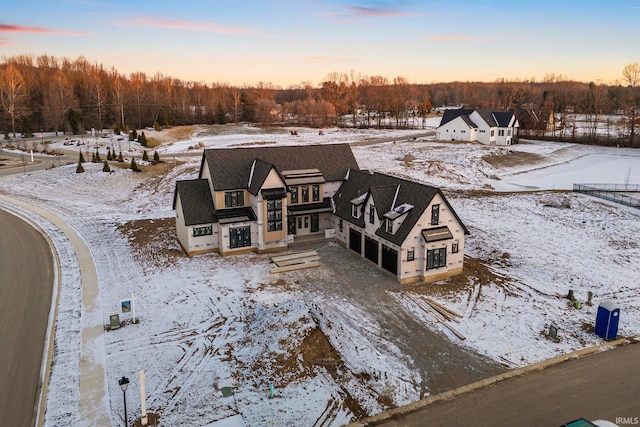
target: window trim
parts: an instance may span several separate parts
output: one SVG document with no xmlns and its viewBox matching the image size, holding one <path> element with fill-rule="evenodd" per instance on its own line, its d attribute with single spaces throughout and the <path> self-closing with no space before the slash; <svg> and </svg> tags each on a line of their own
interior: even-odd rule
<svg viewBox="0 0 640 427">
<path fill-rule="evenodd" d="M 298 186 L 293 186 L 289 187 L 290 191 L 290 194 L 291 204 L 295 204 L 299 203 L 299 200 L 298 195 L 299 197 L 298 190 Z"/>
<path fill-rule="evenodd" d="M 308 203 L 309 201 L 309 186 L 307 185 L 302 185 L 301 188 L 301 195 L 302 203 Z"/>
<path fill-rule="evenodd" d="M 313 202 L 317 202 L 320 201 L 320 186 L 319 184 L 316 184 L 312 185 L 312 200 Z"/>
<path fill-rule="evenodd" d="M 444 268 L 447 266 L 446 253 L 446 247 L 442 248 L 428 249 L 427 252 L 427 270 L 435 269 L 440 268 Z"/>
<path fill-rule="evenodd" d="M 433 206 L 432 204 L 431 221 L 431 225 L 437 225 L 439 224 L 440 204 L 434 204 Z"/>
<path fill-rule="evenodd" d="M 415 247 L 411 247 L 411 248 L 407 250 L 407 261 L 414 261 L 415 259 Z"/>
<path fill-rule="evenodd" d="M 452 253 L 458 253 L 459 251 L 459 242 L 460 241 L 456 240 L 452 243 Z"/>
<path fill-rule="evenodd" d="M 203 236 L 212 235 L 213 233 L 213 228 L 211 224 L 207 226 L 193 227 L 192 232 L 193 230 L 192 237 L 199 237 Z"/>
<path fill-rule="evenodd" d="M 275 199 L 271 200 L 267 200 L 266 206 L 267 218 L 267 231 L 270 232 L 278 231 L 282 231 L 283 227 L 283 223 L 282 204 L 282 199 Z M 273 216 L 269 215 L 273 212 Z"/>
<path fill-rule="evenodd" d="M 224 200 L 225 208 L 244 207 L 244 190 L 235 190 L 233 191 L 224 191 Z M 235 202 L 234 200 L 235 197 Z"/>
</svg>

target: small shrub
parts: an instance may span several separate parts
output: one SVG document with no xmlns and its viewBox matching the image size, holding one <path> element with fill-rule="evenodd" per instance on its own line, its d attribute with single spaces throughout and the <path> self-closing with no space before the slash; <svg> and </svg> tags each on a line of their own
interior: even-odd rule
<svg viewBox="0 0 640 427">
<path fill-rule="evenodd" d="M 111 172 L 110 166 L 109 165 L 107 161 L 105 160 L 103 164 L 103 168 L 102 171 L 105 172 Z"/>
<path fill-rule="evenodd" d="M 81 162 L 79 161 L 76 169 L 76 173 L 84 173 L 85 171 Z"/>
<path fill-rule="evenodd" d="M 160 158 L 158 153 L 156 150 L 154 153 L 154 158 L 153 156 L 154 162 L 160 162 Z"/>
<path fill-rule="evenodd" d="M 148 163 L 149 159 L 148 154 L 146 150 L 143 153 L 142 159 L 143 161 L 147 161 Z"/>
</svg>

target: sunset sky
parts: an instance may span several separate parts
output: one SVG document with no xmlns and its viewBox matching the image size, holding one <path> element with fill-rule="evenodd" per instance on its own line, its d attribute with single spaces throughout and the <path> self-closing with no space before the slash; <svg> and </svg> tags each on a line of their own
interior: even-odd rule
<svg viewBox="0 0 640 427">
<path fill-rule="evenodd" d="M 476 0 L 440 1 L 401 0 L 394 1 L 286 0 L 156 0 L 152 1 L 88 0 L 4 0 L 0 6 L 0 56 L 7 57 L 20 54 L 49 55 L 74 59 L 80 56 L 126 74 L 140 70 L 151 76 L 157 72 L 185 80 L 253 85 L 259 82 L 269 82 L 283 87 L 308 81 L 317 86 L 330 72 L 354 73 L 363 76 L 407 77 L 411 83 L 463 81 L 492 81 L 499 78 L 542 80 L 545 74 L 562 74 L 576 80 L 610 83 L 620 79 L 624 65 L 640 61 L 640 0 L 585 0 L 527 1 Z"/>
</svg>

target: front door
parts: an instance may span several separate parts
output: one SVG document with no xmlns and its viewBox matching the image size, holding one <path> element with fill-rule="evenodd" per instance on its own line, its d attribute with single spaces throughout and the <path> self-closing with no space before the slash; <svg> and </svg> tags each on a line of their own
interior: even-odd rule
<svg viewBox="0 0 640 427">
<path fill-rule="evenodd" d="M 295 235 L 296 233 L 296 218 L 289 217 L 287 221 L 287 227 L 289 236 L 290 235 Z"/>
<path fill-rule="evenodd" d="M 297 229 L 296 233 L 299 235 L 304 235 L 309 234 L 310 230 L 310 219 L 308 215 L 306 216 L 299 216 L 295 219 L 297 219 Z"/>
<path fill-rule="evenodd" d="M 312 214 L 311 217 L 311 232 L 315 232 L 319 231 L 319 215 L 317 214 Z"/>
<path fill-rule="evenodd" d="M 251 246 L 251 236 L 250 227 L 246 227 L 230 228 L 229 231 L 230 244 L 230 248 L 235 248 L 246 247 Z"/>
</svg>

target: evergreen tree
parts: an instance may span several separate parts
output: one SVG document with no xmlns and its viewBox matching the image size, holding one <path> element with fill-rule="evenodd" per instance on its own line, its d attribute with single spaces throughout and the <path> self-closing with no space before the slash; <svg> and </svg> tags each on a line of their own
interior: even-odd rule
<svg viewBox="0 0 640 427">
<path fill-rule="evenodd" d="M 148 163 L 149 159 L 148 154 L 146 150 L 143 153 L 142 159 L 143 161 L 147 161 Z"/>
<path fill-rule="evenodd" d="M 133 141 L 138 137 L 137 132 L 134 128 L 129 134 L 129 140 L 132 141 Z"/>
<path fill-rule="evenodd" d="M 84 163 L 85 161 L 82 151 L 80 149 L 79 154 L 79 163 Z"/>
<path fill-rule="evenodd" d="M 117 162 L 123 163 L 124 161 L 121 150 L 120 149 L 119 155 L 117 160 L 119 161 Z"/>
<path fill-rule="evenodd" d="M 130 169 L 134 171 L 135 172 L 141 172 L 141 170 L 138 166 L 136 162 L 134 157 L 132 157 L 131 162 Z"/>
<path fill-rule="evenodd" d="M 112 149 L 108 148 L 107 153 L 107 161 L 112 161 L 113 159 L 111 152 L 111 150 Z"/>
<path fill-rule="evenodd" d="M 92 162 L 95 163 L 97 162 L 96 155 L 96 154 L 94 151 L 92 154 Z"/>
<path fill-rule="evenodd" d="M 111 172 L 110 166 L 109 165 L 107 161 L 105 160 L 103 164 L 103 168 L 102 171 L 105 172 Z"/>
<path fill-rule="evenodd" d="M 226 116 L 223 108 L 221 104 L 219 103 L 217 107 L 216 116 L 215 115 L 216 123 L 221 124 L 225 124 L 226 122 Z"/>
<path fill-rule="evenodd" d="M 154 162 L 160 162 L 160 158 L 158 153 L 156 150 L 154 153 L 154 158 L 153 156 Z"/>
<path fill-rule="evenodd" d="M 142 131 L 138 138 L 139 143 L 143 146 L 146 147 L 147 145 L 147 141 L 146 136 L 144 133 L 144 131 Z"/>
<path fill-rule="evenodd" d="M 84 169 L 81 161 L 79 161 L 77 165 L 76 172 L 77 173 L 84 173 L 85 171 Z"/>
<path fill-rule="evenodd" d="M 96 162 L 98 163 L 102 161 L 99 153 L 99 149 L 96 149 Z"/>
</svg>

